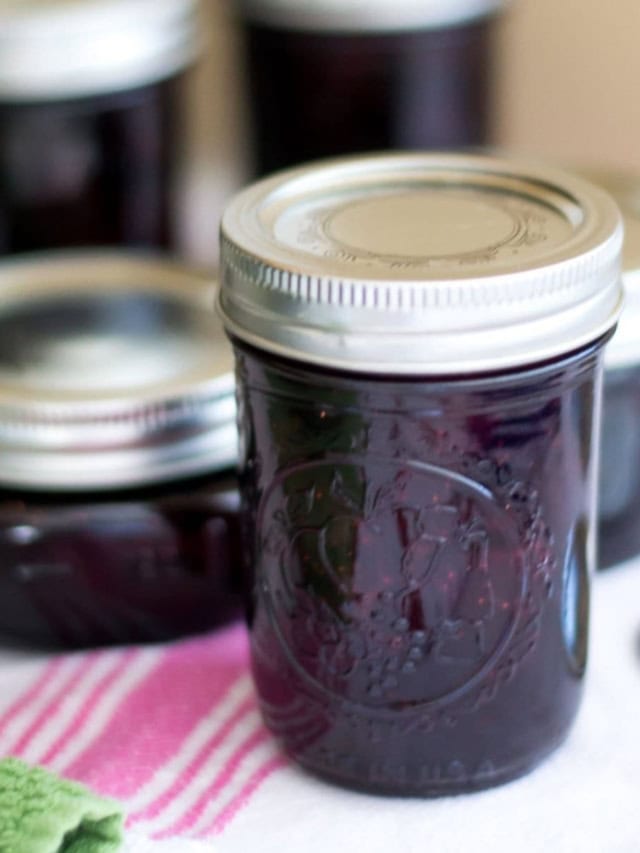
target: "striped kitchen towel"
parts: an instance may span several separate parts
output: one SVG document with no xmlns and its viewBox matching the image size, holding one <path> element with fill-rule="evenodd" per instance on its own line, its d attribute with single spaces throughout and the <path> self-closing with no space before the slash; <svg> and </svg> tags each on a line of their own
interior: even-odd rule
<svg viewBox="0 0 640 853">
<path fill-rule="evenodd" d="M 120 800 L 127 814 L 128 849 L 135 853 L 150 850 L 187 852 L 218 849 L 210 840 L 204 847 L 197 839 L 219 839 L 240 812 L 285 762 L 261 721 L 248 670 L 248 645 L 244 627 L 237 624 L 218 633 L 165 646 L 115 649 L 46 657 L 0 652 L 0 756 L 13 755 L 87 785 L 100 794 Z"/>
<path fill-rule="evenodd" d="M 594 585 L 590 665 L 582 710 L 567 743 L 532 773 L 512 783 L 468 796 L 444 797 L 425 802 L 417 798 L 374 797 L 332 786 L 286 763 L 261 724 L 249 676 L 247 638 L 243 627 L 235 626 L 211 636 L 162 647 L 104 651 L 42 659 L 0 651 L 0 749 L 84 783 L 101 794 L 119 799 L 129 816 L 123 853 L 331 853 L 386 853 L 396 848 L 404 853 L 457 853 L 468 850 L 512 853 L 515 841 L 519 853 L 603 853 L 636 853 L 640 848 L 640 813 L 638 807 L 640 675 L 640 558 L 623 569 L 600 574 Z"/>
</svg>

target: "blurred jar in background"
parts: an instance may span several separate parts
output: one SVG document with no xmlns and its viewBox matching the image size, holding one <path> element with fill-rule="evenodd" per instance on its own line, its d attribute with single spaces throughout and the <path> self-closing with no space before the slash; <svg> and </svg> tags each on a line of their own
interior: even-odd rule
<svg viewBox="0 0 640 853">
<path fill-rule="evenodd" d="M 196 58 L 198 45 L 197 0 L 25 0 L 0 4 L 0 251 L 5 253 L 57 247 L 118 244 L 168 248 L 173 242 L 172 195 L 181 146 L 181 88 L 185 71 Z"/>
<path fill-rule="evenodd" d="M 99 644 L 156 641 L 207 630 L 240 615 L 239 550 L 239 497 L 234 472 L 237 450 L 232 350 L 213 311 L 214 289 L 208 280 L 179 266 L 126 253 L 73 252 L 19 258 L 0 266 L 0 563 L 0 636 L 47 646 L 79 647 Z"/>
<path fill-rule="evenodd" d="M 605 568 L 640 554 L 640 336 L 638 331 L 640 319 L 640 176 L 628 173 L 592 171 L 581 172 L 608 191 L 620 206 L 624 217 L 625 235 L 623 259 L 623 281 L 625 288 L 625 305 L 616 333 L 605 350 L 605 369 L 599 502 L 599 568 Z"/>
<path fill-rule="evenodd" d="M 254 170 L 258 175 L 315 158 L 377 149 L 410 148 L 442 148 L 483 144 L 487 141 L 492 23 L 504 0 L 306 0 L 236 0 L 244 38 L 254 146 Z"/>
</svg>

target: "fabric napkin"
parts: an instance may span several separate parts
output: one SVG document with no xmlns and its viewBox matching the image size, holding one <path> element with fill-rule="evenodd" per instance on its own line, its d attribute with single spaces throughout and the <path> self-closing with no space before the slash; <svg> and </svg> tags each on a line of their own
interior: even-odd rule
<svg viewBox="0 0 640 853">
<path fill-rule="evenodd" d="M 569 740 L 533 773 L 508 785 L 473 795 L 427 800 L 374 797 L 333 787 L 309 776 L 287 762 L 262 724 L 249 672 L 247 634 L 240 624 L 207 636 L 158 647 L 120 649 L 50 657 L 0 651 L 0 755 L 13 755 L 86 785 L 99 794 L 120 802 L 128 816 L 122 853 L 287 853 L 387 852 L 394 847 L 405 853 L 473 851 L 479 853 L 535 853 L 551 849 L 556 853 L 637 853 L 640 849 L 640 738 L 637 733 L 640 701 L 640 559 L 594 578 L 592 632 L 589 669 L 583 706 Z"/>
<path fill-rule="evenodd" d="M 237 624 L 210 635 L 165 645 L 110 649 L 63 655 L 45 656 L 0 650 L 0 755 L 11 755 L 83 784 L 100 795 L 119 802 L 128 816 L 123 853 L 143 853 L 157 849 L 159 853 L 209 853 L 217 848 L 211 843 L 223 834 L 271 777 L 287 764 L 261 722 L 249 672 L 247 633 L 243 625 Z M 28 853 L 19 847 L 6 853 Z"/>
<path fill-rule="evenodd" d="M 0 760 L 0 853 L 116 853 L 121 847 L 123 839 L 123 820 L 122 809 L 117 803 L 97 797 L 85 787 L 58 777 L 38 767 L 31 767 L 13 758 Z"/>
</svg>

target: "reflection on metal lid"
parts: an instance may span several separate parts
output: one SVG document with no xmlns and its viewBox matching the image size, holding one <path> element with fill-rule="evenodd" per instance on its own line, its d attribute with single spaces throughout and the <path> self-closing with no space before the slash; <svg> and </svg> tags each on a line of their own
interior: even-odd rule
<svg viewBox="0 0 640 853">
<path fill-rule="evenodd" d="M 103 488 L 146 483 L 223 468 L 234 462 L 236 451 L 234 386 L 232 352 L 212 308 L 215 289 L 205 278 L 155 260 L 119 255 L 49 255 L 0 267 L 0 482 L 62 489 Z"/>
</svg>

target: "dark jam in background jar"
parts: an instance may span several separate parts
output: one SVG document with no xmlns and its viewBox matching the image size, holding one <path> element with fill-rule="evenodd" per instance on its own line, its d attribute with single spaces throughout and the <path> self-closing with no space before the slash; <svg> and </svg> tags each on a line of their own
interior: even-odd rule
<svg viewBox="0 0 640 853">
<path fill-rule="evenodd" d="M 253 132 L 255 171 L 259 175 L 320 157 L 383 149 L 460 147 L 485 144 L 488 140 L 493 22 L 500 2 L 419 4 L 409 1 L 360 3 L 349 0 L 337 4 L 323 1 L 304 5 L 271 0 L 246 0 L 240 4 Z"/>
<path fill-rule="evenodd" d="M 0 106 L 0 245 L 5 252 L 20 252 L 51 248 L 98 245 L 125 245 L 147 247 L 165 247 L 171 245 L 173 237 L 170 213 L 172 208 L 171 177 L 177 153 L 175 119 L 182 79 L 153 84 L 130 92 L 42 104 L 17 103 Z"/>
<path fill-rule="evenodd" d="M 110 0 L 86 0 L 82 3 L 53 3 L 48 0 L 29 0 L 0 13 L 0 250 L 6 253 L 75 246 L 124 245 L 161 248 L 175 244 L 174 195 L 182 143 L 182 106 L 185 71 L 197 53 L 196 0 L 172 0 L 161 7 L 147 0 L 135 0 L 125 4 Z"/>
<path fill-rule="evenodd" d="M 469 791 L 505 782 L 532 768 L 563 741 L 579 707 L 586 662 L 590 575 L 594 566 L 598 432 L 603 348 L 620 311 L 619 255 L 623 233 L 616 207 L 603 191 L 561 172 L 492 158 L 409 154 L 339 160 L 286 172 L 250 187 L 233 201 L 223 216 L 221 313 L 236 350 L 242 485 L 253 585 L 251 628 L 253 672 L 265 721 L 288 753 L 306 768 L 338 783 L 375 792 L 430 795 Z"/>
<path fill-rule="evenodd" d="M 0 311 L 0 634 L 1 640 L 73 648 L 103 644 L 157 641 L 208 630 L 241 615 L 239 496 L 233 471 L 237 454 L 234 389 L 231 350 L 212 310 L 214 290 L 204 278 L 160 260 L 119 254 L 59 253 L 5 264 L 0 273 L 3 301 Z"/>
<path fill-rule="evenodd" d="M 230 473 L 225 477 L 215 473 L 162 484 L 154 488 L 137 487 L 119 491 L 58 493 L 0 488 L 0 640 L 18 640 L 49 647 L 75 648 L 107 644 L 159 641 L 209 630 L 241 615 L 241 587 L 235 558 L 239 551 L 239 500 L 236 481 Z"/>
</svg>

